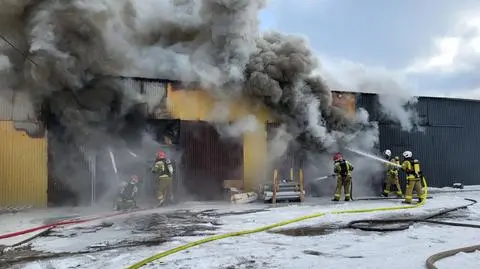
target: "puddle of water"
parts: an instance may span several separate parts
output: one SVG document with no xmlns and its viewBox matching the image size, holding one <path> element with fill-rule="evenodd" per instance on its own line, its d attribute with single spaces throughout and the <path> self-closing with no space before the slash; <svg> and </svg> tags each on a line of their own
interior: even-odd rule
<svg viewBox="0 0 480 269">
<path fill-rule="evenodd" d="M 271 233 L 281 234 L 289 236 L 314 236 L 325 235 L 333 233 L 336 230 L 334 229 L 322 227 L 302 227 L 298 228 L 286 229 L 278 231 L 274 231 Z"/>
</svg>

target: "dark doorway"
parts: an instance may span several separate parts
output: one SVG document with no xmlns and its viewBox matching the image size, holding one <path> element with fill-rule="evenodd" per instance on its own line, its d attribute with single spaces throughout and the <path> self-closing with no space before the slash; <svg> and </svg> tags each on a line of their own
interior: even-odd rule
<svg viewBox="0 0 480 269">
<path fill-rule="evenodd" d="M 181 162 L 181 176 L 183 184 L 188 195 L 197 200 L 216 200 L 223 199 L 223 180 L 243 179 L 243 143 L 237 139 L 231 139 L 220 137 L 215 128 L 205 122 L 195 121 L 182 121 L 180 129 L 180 146 L 183 151 Z"/>
<path fill-rule="evenodd" d="M 156 153 L 161 150 L 166 152 L 169 159 L 171 159 L 177 173 L 175 173 L 172 187 L 175 199 L 177 199 L 181 190 L 181 184 L 178 173 L 179 168 L 178 165 L 182 153 L 179 147 L 180 120 L 174 119 L 147 119 L 147 132 L 155 143 L 147 143 L 141 152 L 145 155 L 141 157 L 146 161 L 143 166 L 143 171 L 139 174 L 142 179 L 142 186 L 140 189 L 139 197 L 143 197 L 150 202 L 156 202 L 157 198 L 157 178 L 150 172 L 155 160 Z"/>
<path fill-rule="evenodd" d="M 91 175 L 88 167 L 88 163 L 82 155 L 80 150 L 55 134 L 55 129 L 52 129 L 48 134 L 48 206 L 72 206 L 89 205 L 91 202 Z"/>
</svg>

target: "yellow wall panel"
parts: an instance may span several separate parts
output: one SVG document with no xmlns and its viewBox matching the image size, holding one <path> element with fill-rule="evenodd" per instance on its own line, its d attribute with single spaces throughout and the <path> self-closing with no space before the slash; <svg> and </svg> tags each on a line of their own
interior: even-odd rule
<svg viewBox="0 0 480 269">
<path fill-rule="evenodd" d="M 8 206 L 31 205 L 37 207 L 45 207 L 47 203 L 48 171 L 47 160 L 48 162 L 47 145 L 47 138 L 31 138 L 24 132 L 15 130 L 11 121 L 0 121 L 0 206 Z"/>
<path fill-rule="evenodd" d="M 258 106 L 254 108 L 248 100 L 241 99 L 237 100 L 233 103 L 227 103 L 228 111 L 228 115 L 214 115 L 216 106 L 220 103 L 208 94 L 208 92 L 201 90 L 172 90 L 172 86 L 169 82 L 167 86 L 167 107 L 173 118 L 184 120 L 191 120 L 212 121 L 213 116 L 220 118 L 223 121 L 233 121 L 238 120 L 249 115 L 255 115 L 260 122 L 273 121 L 273 119 L 266 108 Z"/>
<path fill-rule="evenodd" d="M 249 191 L 253 191 L 257 190 L 258 185 L 265 183 L 265 178 L 267 174 L 267 163 L 268 159 L 267 152 L 267 137 L 266 124 L 262 124 L 255 132 L 249 132 L 244 135 L 244 186 L 245 190 Z"/>
<path fill-rule="evenodd" d="M 244 134 L 243 146 L 244 148 L 244 188 L 250 191 L 256 189 L 258 185 L 264 182 L 268 158 L 267 154 L 267 142 L 266 121 L 275 121 L 266 108 L 258 106 L 254 107 L 246 99 L 240 99 L 233 103 L 227 104 L 228 110 L 228 115 L 221 115 L 220 119 L 223 121 L 234 121 L 253 114 L 257 119 L 259 128 L 255 131 Z M 215 113 L 216 100 L 210 96 L 206 91 L 198 90 L 173 90 L 171 83 L 167 84 L 167 107 L 172 117 L 183 120 L 191 120 L 212 121 L 212 113 Z"/>
</svg>

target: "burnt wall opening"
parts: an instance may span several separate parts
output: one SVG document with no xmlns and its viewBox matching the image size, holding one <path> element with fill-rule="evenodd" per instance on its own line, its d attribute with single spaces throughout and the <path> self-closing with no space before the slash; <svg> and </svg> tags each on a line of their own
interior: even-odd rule
<svg viewBox="0 0 480 269">
<path fill-rule="evenodd" d="M 221 137 L 214 127 L 207 122 L 197 121 L 181 121 L 179 146 L 183 152 L 180 165 L 182 183 L 190 199 L 201 200 L 220 200 L 224 199 L 223 180 L 239 180 L 243 179 L 243 143 L 241 139 L 230 139 Z"/>
<path fill-rule="evenodd" d="M 147 119 L 147 132 L 149 136 L 155 142 L 149 147 L 145 148 L 141 153 L 145 156 L 140 157 L 145 161 L 140 165 L 138 167 L 143 170 L 139 173 L 140 178 L 142 178 L 142 185 L 140 188 L 139 198 L 152 203 L 156 202 L 158 180 L 151 171 L 151 169 L 155 160 L 156 153 L 161 150 L 167 153 L 167 156 L 171 159 L 177 173 L 174 176 L 172 190 L 177 199 L 183 192 L 179 176 L 179 164 L 182 152 L 179 147 L 180 120 L 174 119 Z"/>
<path fill-rule="evenodd" d="M 73 137 L 66 135 L 65 127 L 60 122 L 58 118 L 52 111 L 48 102 L 43 103 L 41 119 L 47 131 L 48 155 L 48 186 L 47 190 L 48 206 L 78 206 L 84 204 L 91 199 L 88 197 L 82 197 L 80 190 L 91 188 L 90 174 L 87 168 L 83 165 L 78 165 L 83 163 L 81 154 L 74 146 Z M 89 180 L 82 180 L 85 178 Z"/>
<path fill-rule="evenodd" d="M 124 148 L 134 148 L 140 145 L 147 126 L 145 114 L 145 105 L 141 104 L 132 106 L 120 115 L 120 103 L 112 102 L 109 107 L 108 122 L 95 122 L 87 121 L 80 123 L 101 135 L 102 139 L 93 139 L 81 134 L 72 133 L 62 121 L 62 116 L 60 112 L 52 108 L 51 99 L 46 99 L 41 108 L 41 120 L 48 132 L 48 202 L 49 206 L 87 206 L 103 198 L 104 194 L 110 192 L 112 187 L 120 184 L 120 180 L 133 173 L 139 173 L 144 170 L 139 160 L 132 161 L 127 160 Z M 113 149 L 115 155 L 119 157 L 118 172 L 116 176 L 113 170 L 109 153 L 109 149 Z"/>
</svg>

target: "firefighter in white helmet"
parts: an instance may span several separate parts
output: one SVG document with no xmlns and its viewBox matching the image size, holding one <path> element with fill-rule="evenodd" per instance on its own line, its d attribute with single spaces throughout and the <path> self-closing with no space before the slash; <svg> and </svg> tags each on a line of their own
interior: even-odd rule
<svg viewBox="0 0 480 269">
<path fill-rule="evenodd" d="M 414 189 L 417 194 L 419 203 L 425 199 L 422 189 L 421 181 L 423 177 L 422 170 L 421 172 L 419 161 L 413 158 L 413 155 L 411 151 L 404 151 L 403 156 L 402 168 L 406 175 L 407 185 L 405 199 L 403 203 L 412 204 L 413 193 Z"/>
<path fill-rule="evenodd" d="M 399 168 L 393 165 L 387 163 L 386 165 L 385 163 L 386 169 L 386 181 L 385 188 L 382 194 L 384 197 L 388 197 L 391 191 L 391 187 L 394 185 L 397 189 L 396 193 L 397 197 L 401 197 L 403 196 L 399 181 Z M 392 157 L 392 154 L 390 149 L 386 149 L 384 152 L 385 158 L 387 161 L 400 165 L 399 158 L 398 156 Z"/>
</svg>

